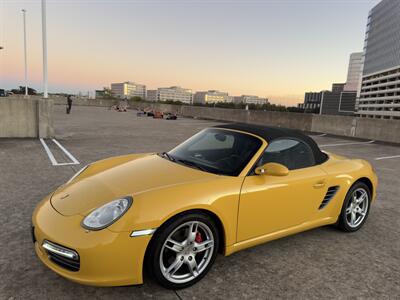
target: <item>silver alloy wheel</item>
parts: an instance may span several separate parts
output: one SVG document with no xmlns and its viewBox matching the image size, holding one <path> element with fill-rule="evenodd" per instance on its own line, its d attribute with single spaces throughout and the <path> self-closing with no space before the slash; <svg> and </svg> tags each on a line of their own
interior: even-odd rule
<svg viewBox="0 0 400 300">
<path fill-rule="evenodd" d="M 188 282 L 200 275 L 206 268 L 209 264 L 213 254 L 214 244 L 214 236 L 209 226 L 199 221 L 191 221 L 180 225 L 168 236 L 161 250 L 159 261 L 162 274 L 168 281 L 180 284 Z"/>
<path fill-rule="evenodd" d="M 346 221 L 348 225 L 352 228 L 356 228 L 362 223 L 365 218 L 368 211 L 369 201 L 369 195 L 367 191 L 363 188 L 357 188 L 352 194 L 352 199 L 348 203 L 346 209 Z"/>
</svg>

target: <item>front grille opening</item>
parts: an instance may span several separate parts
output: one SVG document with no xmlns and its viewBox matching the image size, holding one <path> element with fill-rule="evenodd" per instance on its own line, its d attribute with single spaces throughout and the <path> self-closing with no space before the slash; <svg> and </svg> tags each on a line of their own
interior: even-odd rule
<svg viewBox="0 0 400 300">
<path fill-rule="evenodd" d="M 50 261 L 59 266 L 69 271 L 76 272 L 80 270 L 80 259 L 79 255 L 75 250 L 67 248 L 58 244 L 45 240 L 42 246 L 45 250 L 47 254 Z M 75 254 L 71 257 L 70 257 L 65 253 L 71 253 Z"/>
<path fill-rule="evenodd" d="M 37 242 L 36 241 L 35 232 L 35 228 L 32 224 L 31 229 L 31 238 L 33 243 Z"/>
<path fill-rule="evenodd" d="M 324 198 L 319 207 L 319 210 L 323 209 L 331 200 L 335 195 L 339 189 L 339 186 L 331 186 L 333 187 L 329 187 L 327 192 Z"/>
<path fill-rule="evenodd" d="M 48 256 L 51 261 L 56 264 L 70 271 L 75 272 L 79 271 L 80 269 L 80 261 L 71 259 L 58 255 L 58 254 L 47 251 Z"/>
</svg>

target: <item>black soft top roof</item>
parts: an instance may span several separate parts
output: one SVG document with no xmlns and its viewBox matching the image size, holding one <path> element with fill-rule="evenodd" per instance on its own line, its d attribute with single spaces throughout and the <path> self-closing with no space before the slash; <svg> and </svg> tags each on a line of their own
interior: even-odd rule
<svg viewBox="0 0 400 300">
<path fill-rule="evenodd" d="M 220 128 L 236 130 L 247 132 L 258 136 L 264 139 L 269 143 L 274 140 L 280 138 L 292 138 L 303 141 L 305 143 L 310 147 L 314 155 L 315 160 L 317 164 L 321 164 L 327 160 L 327 155 L 321 151 L 316 143 L 313 139 L 297 130 L 289 129 L 285 128 L 257 125 L 242 123 L 229 123 L 231 124 L 226 124 L 214 126 L 216 128 Z"/>
</svg>

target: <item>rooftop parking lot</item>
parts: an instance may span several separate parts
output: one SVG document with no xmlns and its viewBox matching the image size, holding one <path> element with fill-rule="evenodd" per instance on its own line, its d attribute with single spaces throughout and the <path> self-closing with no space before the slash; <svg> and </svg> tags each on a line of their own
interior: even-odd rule
<svg viewBox="0 0 400 300">
<path fill-rule="evenodd" d="M 53 164 L 40 139 L 0 139 L 0 242 L 1 246 L 0 257 L 1 278 L 0 283 L 0 299 L 49 298 L 53 299 L 84 298 L 115 298 L 198 299 L 231 298 L 235 299 L 250 298 L 356 298 L 395 299 L 400 297 L 400 147 L 368 141 L 352 140 L 318 134 L 312 135 L 322 149 L 346 156 L 366 159 L 372 163 L 379 176 L 378 196 L 364 227 L 356 233 L 346 234 L 331 227 L 320 228 L 278 240 L 225 257 L 219 256 L 210 273 L 199 283 L 187 289 L 176 291 L 166 290 L 145 278 L 145 285 L 113 288 L 99 288 L 80 285 L 66 280 L 45 267 L 35 255 L 30 232 L 30 218 L 35 205 L 45 196 L 67 180 L 79 169 L 86 164 L 107 157 L 131 153 L 167 151 L 179 143 L 205 127 L 219 124 L 213 121 L 180 118 L 176 121 L 137 117 L 135 111 L 119 112 L 97 107 L 73 107 L 71 115 L 65 115 L 65 106 L 55 106 L 55 118 L 56 140 L 44 140 L 49 152 L 54 156 Z M 73 164 L 75 158 L 80 164 Z"/>
</svg>

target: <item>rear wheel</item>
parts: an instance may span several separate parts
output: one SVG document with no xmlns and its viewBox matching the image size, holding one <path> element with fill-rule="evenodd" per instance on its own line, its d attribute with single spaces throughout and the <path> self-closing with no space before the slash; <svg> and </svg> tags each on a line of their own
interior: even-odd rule
<svg viewBox="0 0 400 300">
<path fill-rule="evenodd" d="M 198 213 L 189 213 L 169 222 L 165 227 L 160 228 L 151 244 L 150 252 L 148 257 L 152 273 L 156 280 L 166 288 L 175 289 L 185 288 L 199 281 L 208 272 L 216 258 L 219 242 L 217 227 L 211 218 L 204 214 Z"/>
<path fill-rule="evenodd" d="M 356 231 L 361 228 L 367 219 L 370 207 L 371 197 L 371 192 L 366 184 L 361 182 L 357 182 L 351 187 L 346 196 L 345 200 L 343 204 L 342 210 L 338 220 L 338 227 L 344 231 L 351 232 Z"/>
</svg>

